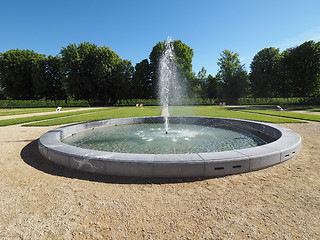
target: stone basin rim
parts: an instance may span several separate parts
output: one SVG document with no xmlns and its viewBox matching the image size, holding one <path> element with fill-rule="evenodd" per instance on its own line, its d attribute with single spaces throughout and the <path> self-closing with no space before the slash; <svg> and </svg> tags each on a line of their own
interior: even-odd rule
<svg viewBox="0 0 320 240">
<path fill-rule="evenodd" d="M 207 126 L 217 124 L 232 126 L 239 128 L 258 131 L 275 138 L 276 140 L 270 143 L 256 147 L 220 152 L 194 153 L 188 154 L 144 154 L 113 152 L 107 152 L 85 149 L 65 144 L 61 140 L 66 137 L 78 132 L 108 125 L 113 126 L 127 124 L 152 123 L 163 123 L 164 117 L 135 117 L 110 119 L 79 123 L 58 128 L 50 131 L 44 134 L 39 138 L 38 145 L 40 153 L 49 160 L 72 169 L 111 175 L 145 177 L 208 177 L 221 176 L 252 171 L 268 167 L 282 162 L 288 160 L 298 154 L 301 148 L 301 137 L 295 132 L 289 129 L 273 124 L 247 120 L 224 118 L 179 116 L 181 117 L 169 117 L 171 123 L 182 123 L 202 125 Z"/>
</svg>

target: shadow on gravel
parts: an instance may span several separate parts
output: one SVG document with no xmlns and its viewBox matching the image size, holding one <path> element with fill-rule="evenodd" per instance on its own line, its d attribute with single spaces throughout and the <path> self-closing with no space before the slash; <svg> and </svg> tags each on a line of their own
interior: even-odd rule
<svg viewBox="0 0 320 240">
<path fill-rule="evenodd" d="M 34 140 L 25 146 L 21 151 L 20 155 L 24 162 L 38 170 L 52 175 L 70 178 L 74 178 L 91 181 L 100 182 L 122 184 L 159 184 L 178 183 L 189 182 L 202 181 L 208 178 L 150 178 L 128 177 L 124 177 L 112 176 L 100 174 L 78 171 L 61 166 L 54 163 L 48 160 L 41 155 L 38 149 L 38 140 Z"/>
</svg>

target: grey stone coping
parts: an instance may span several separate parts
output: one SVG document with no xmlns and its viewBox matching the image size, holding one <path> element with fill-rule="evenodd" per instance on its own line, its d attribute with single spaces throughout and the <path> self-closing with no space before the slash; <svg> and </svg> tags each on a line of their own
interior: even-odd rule
<svg viewBox="0 0 320 240">
<path fill-rule="evenodd" d="M 245 120 L 222 118 L 198 117 L 170 117 L 170 123 L 183 123 L 205 125 L 225 125 L 262 133 L 273 137 L 275 141 L 261 146 L 237 150 L 218 152 L 199 153 L 187 154 L 138 154 L 111 152 L 107 152 L 84 149 L 65 144 L 61 140 L 66 137 L 81 131 L 109 125 L 116 125 L 142 123 L 157 123 L 164 122 L 164 117 L 138 117 L 134 118 L 122 118 L 80 123 L 58 128 L 48 132 L 41 136 L 38 142 L 39 150 L 42 155 L 49 160 L 72 169 L 111 175 L 126 176 L 153 177 L 208 177 L 221 176 L 252 171 L 265 168 L 285 161 L 293 157 L 299 153 L 301 146 L 301 137 L 295 132 L 286 128 L 272 124 Z"/>
</svg>

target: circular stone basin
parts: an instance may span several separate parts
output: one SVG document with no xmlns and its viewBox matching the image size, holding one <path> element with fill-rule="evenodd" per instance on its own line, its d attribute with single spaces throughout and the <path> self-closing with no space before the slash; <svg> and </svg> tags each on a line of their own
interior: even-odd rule
<svg viewBox="0 0 320 240">
<path fill-rule="evenodd" d="M 185 154 L 205 152 L 216 152 L 241 149 L 263 145 L 277 139 L 262 134 L 254 133 L 233 127 L 218 125 L 207 126 L 190 124 L 179 124 L 171 123 L 167 132 L 163 123 L 146 123 L 142 124 L 131 124 L 112 126 L 107 126 L 79 132 L 63 139 L 62 142 L 73 146 L 82 148 L 108 152 L 136 153 L 141 154 Z"/>
<path fill-rule="evenodd" d="M 165 134 L 163 117 L 139 117 L 135 118 L 123 118 L 81 123 L 55 129 L 41 136 L 38 144 L 41 154 L 48 159 L 58 164 L 74 169 L 111 175 L 149 177 L 209 177 L 240 173 L 261 169 L 287 160 L 299 153 L 301 146 L 301 137 L 293 131 L 283 127 L 271 124 L 244 120 L 220 118 L 198 117 L 169 117 L 170 126 L 168 134 Z"/>
</svg>

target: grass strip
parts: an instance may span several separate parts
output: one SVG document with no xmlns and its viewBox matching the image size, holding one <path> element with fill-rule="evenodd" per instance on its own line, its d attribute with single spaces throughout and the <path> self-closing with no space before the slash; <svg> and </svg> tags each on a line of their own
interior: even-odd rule
<svg viewBox="0 0 320 240">
<path fill-rule="evenodd" d="M 267 110 L 272 110 L 279 109 L 276 107 L 280 105 L 240 105 L 236 107 L 231 107 L 227 106 L 223 108 L 235 110 L 238 109 L 250 109 L 248 110 L 254 109 Z M 315 112 L 320 111 L 320 106 L 318 105 L 281 105 L 282 108 L 286 110 L 299 110 L 312 111 L 310 112 L 315 111 Z"/>
<path fill-rule="evenodd" d="M 284 111 L 265 110 L 254 110 L 246 109 L 242 109 L 238 111 L 242 111 L 243 112 L 256 113 L 271 116 L 285 117 L 288 118 L 306 120 L 311 121 L 315 121 L 320 122 L 320 115 L 307 114 L 303 113 L 299 113 Z"/>
<path fill-rule="evenodd" d="M 161 108 L 157 106 L 149 106 L 144 108 L 128 107 L 122 107 L 94 109 L 65 113 L 61 112 L 47 115 L 20 118 L 4 120 L 0 120 L 0 126 L 4 126 L 27 123 L 22 126 L 50 126 L 68 124 L 80 122 L 99 120 L 113 118 L 148 116 L 159 116 L 161 112 Z M 240 111 L 229 110 L 223 107 L 215 106 L 176 106 L 174 107 L 170 107 L 170 112 L 172 116 L 200 116 L 217 117 L 234 118 L 258 121 L 274 123 L 301 123 L 305 122 L 296 119 L 279 117 L 279 112 L 275 111 L 277 115 L 263 115 L 258 112 L 252 113 L 244 110 Z M 263 112 L 270 110 L 261 110 Z"/>
<path fill-rule="evenodd" d="M 20 114 L 38 113 L 47 112 L 52 112 L 56 110 L 55 108 L 45 108 L 47 109 L 41 108 L 31 108 L 29 109 L 0 109 L 0 116 L 21 115 Z"/>
<path fill-rule="evenodd" d="M 10 119 L 0 120 L 0 126 L 6 126 L 20 124 L 37 121 L 40 121 L 50 119 L 56 119 L 58 118 L 71 116 L 89 113 L 94 112 L 106 111 L 110 109 L 103 108 L 99 108 L 101 109 L 94 109 L 86 110 L 71 112 L 56 112 L 53 114 L 44 115 L 27 117 L 15 118 Z"/>
<path fill-rule="evenodd" d="M 21 109 L 0 109 L 0 116 L 9 116 L 14 115 L 27 114 L 34 113 L 51 112 L 55 112 L 56 110 L 56 108 L 31 108 L 23 109 L 19 108 Z M 69 107 L 67 108 L 62 108 L 61 112 L 68 110 L 80 109 L 78 108 L 80 107 Z"/>
<path fill-rule="evenodd" d="M 157 106 L 149 106 L 144 108 L 128 107 L 121 107 L 111 108 L 106 111 L 93 112 L 89 114 L 83 115 L 71 116 L 62 118 L 54 119 L 31 123 L 22 126 L 50 126 L 68 124 L 80 122 L 92 121 L 99 120 L 114 118 L 134 117 L 153 116 L 159 116 L 161 112 L 161 108 Z"/>
<path fill-rule="evenodd" d="M 279 117 L 280 116 L 272 116 L 264 115 L 248 112 L 229 110 L 225 108 L 221 107 L 213 106 L 200 106 L 194 107 L 190 106 L 185 106 L 181 107 L 170 107 L 170 112 L 172 116 L 200 116 L 217 117 L 232 118 L 250 120 L 266 122 L 275 123 L 306 123 L 303 121 Z"/>
<path fill-rule="evenodd" d="M 312 111 L 310 112 L 314 111 L 316 112 L 320 111 L 320 106 L 318 105 L 286 105 L 281 107 L 284 109 L 289 110 L 299 110 Z"/>
</svg>

